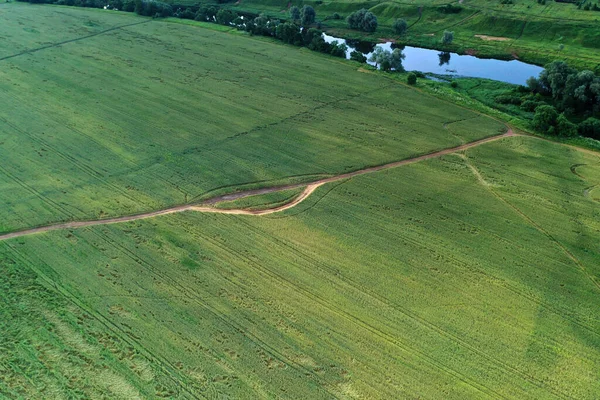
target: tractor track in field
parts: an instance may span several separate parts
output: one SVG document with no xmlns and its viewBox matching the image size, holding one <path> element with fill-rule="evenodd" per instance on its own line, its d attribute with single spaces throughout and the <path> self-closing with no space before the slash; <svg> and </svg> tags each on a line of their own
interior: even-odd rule
<svg viewBox="0 0 600 400">
<path fill-rule="evenodd" d="M 87 39 L 90 38 L 107 33 L 118 30 L 128 27 L 148 23 L 153 21 L 151 20 L 144 20 L 146 21 L 137 22 L 129 24 L 117 26 L 110 28 L 91 34 L 80 37 L 59 42 L 55 43 L 48 44 L 48 45 L 26 50 L 21 52 L 6 56 L 0 57 L 0 61 L 2 61 L 20 56 L 34 53 L 43 50 L 55 47 L 58 47 L 62 45 Z"/>
<path fill-rule="evenodd" d="M 103 219 L 65 222 L 0 234 L 0 241 L 52 231 L 66 229 L 70 229 L 135 221 L 159 216 L 188 211 L 223 214 L 246 215 L 267 215 L 287 210 L 299 204 L 311 195 L 316 189 L 325 184 L 350 178 L 356 176 L 406 165 L 466 150 L 486 143 L 513 136 L 519 136 L 509 126 L 507 132 L 454 147 L 398 161 L 362 169 L 317 180 L 312 182 L 292 184 L 247 190 L 218 196 L 206 200 L 199 204 L 185 204 L 154 211 L 139 214 Z M 277 192 L 285 190 L 300 188 L 305 187 L 304 191 L 290 202 L 276 207 L 259 210 L 237 209 L 220 209 L 213 206 L 217 203 L 234 200 L 252 196 Z"/>
<path fill-rule="evenodd" d="M 524 220 L 545 236 L 569 258 L 588 280 L 594 285 L 597 290 L 600 290 L 600 282 L 594 275 L 590 273 L 580 260 L 563 244 L 557 239 L 553 235 L 515 205 L 502 196 L 487 183 L 484 178 L 474 165 L 469 162 L 468 157 L 463 155 L 463 159 L 476 177 L 479 183 L 483 185 L 488 190 L 499 200 L 511 209 Z M 586 164 L 576 164 L 571 167 L 571 172 L 579 176 L 576 171 L 577 166 L 581 166 Z"/>
</svg>

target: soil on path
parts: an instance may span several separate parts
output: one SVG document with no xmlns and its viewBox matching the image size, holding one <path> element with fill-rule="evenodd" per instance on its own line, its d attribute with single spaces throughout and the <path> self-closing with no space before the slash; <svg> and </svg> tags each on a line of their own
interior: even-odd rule
<svg viewBox="0 0 600 400">
<path fill-rule="evenodd" d="M 486 138 L 462 145 L 399 161 L 363 169 L 318 180 L 313 182 L 294 184 L 242 191 L 214 197 L 196 205 L 187 204 L 140 214 L 104 219 L 68 222 L 11 232 L 0 235 L 0 241 L 56 230 L 69 229 L 134 221 L 165 215 L 189 211 L 224 214 L 247 215 L 265 215 L 283 211 L 292 208 L 306 199 L 318 188 L 325 184 L 369 173 L 397 167 L 414 163 L 469 149 L 489 142 L 517 135 L 509 128 L 507 132 L 503 134 Z M 257 195 L 298 188 L 307 186 L 302 193 L 290 202 L 276 207 L 260 210 L 234 209 L 220 209 L 210 206 L 223 201 L 229 201 Z"/>
</svg>

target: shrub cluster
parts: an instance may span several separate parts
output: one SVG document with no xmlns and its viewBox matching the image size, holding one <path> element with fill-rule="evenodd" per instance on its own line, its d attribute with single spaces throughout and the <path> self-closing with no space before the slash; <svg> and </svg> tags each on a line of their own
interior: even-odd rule
<svg viewBox="0 0 600 400">
<path fill-rule="evenodd" d="M 392 51 L 391 52 L 380 47 L 376 47 L 374 51 L 370 56 L 369 61 L 374 62 L 381 70 L 386 71 L 394 70 L 399 72 L 403 72 L 404 70 L 402 63 L 402 61 L 405 57 L 401 50 L 397 48 Z"/>
<path fill-rule="evenodd" d="M 570 67 L 564 61 L 555 61 L 547 65 L 537 78 L 532 77 L 527 80 L 527 88 L 529 92 L 527 99 L 521 103 L 521 108 L 527 111 L 535 110 L 533 125 L 538 130 L 545 133 L 572 136 L 578 132 L 582 135 L 600 139 L 600 129 L 597 117 L 600 113 L 600 78 L 591 71 L 578 71 Z M 584 120 L 578 126 L 568 121 L 567 116 L 577 120 Z"/>
<path fill-rule="evenodd" d="M 392 27 L 395 33 L 401 35 L 405 33 L 408 28 L 407 20 L 403 19 L 396 19 L 393 24 Z"/>
<path fill-rule="evenodd" d="M 365 9 L 361 9 L 349 15 L 346 20 L 350 28 L 360 30 L 367 32 L 374 32 L 377 28 L 378 25 L 377 18 L 374 14 L 369 11 Z"/>
<path fill-rule="evenodd" d="M 585 11 L 600 11 L 600 7 L 596 3 L 592 4 L 588 1 L 582 7 L 582 4 L 578 5 L 579 10 L 580 9 L 582 9 Z"/>
<path fill-rule="evenodd" d="M 446 4 L 446 5 L 438 7 L 438 11 L 444 14 L 456 14 L 461 12 L 462 11 L 462 7 L 458 5 L 448 4 Z"/>
<path fill-rule="evenodd" d="M 511 107 L 517 107 L 526 112 L 534 113 L 532 124 L 534 129 L 542 133 L 563 136 L 573 136 L 578 134 L 600 140 L 600 77 L 591 71 L 578 71 L 570 67 L 564 61 L 555 61 L 546 65 L 544 69 L 537 78 L 532 77 L 527 80 L 526 86 L 520 86 L 494 97 L 495 104 Z"/>
<path fill-rule="evenodd" d="M 297 46 L 304 46 L 314 51 L 330 54 L 337 57 L 346 58 L 347 45 L 335 41 L 329 44 L 324 40 L 322 31 L 315 28 L 302 28 L 294 22 L 287 22 L 281 23 L 278 21 L 267 20 L 266 22 L 261 21 L 257 22 L 260 16 L 245 26 L 245 30 L 253 34 L 259 34 L 267 36 L 274 36 L 285 43 Z"/>
<path fill-rule="evenodd" d="M 325 20 L 339 20 L 343 19 L 342 15 L 340 15 L 340 14 L 336 12 L 331 15 L 325 17 Z"/>
</svg>

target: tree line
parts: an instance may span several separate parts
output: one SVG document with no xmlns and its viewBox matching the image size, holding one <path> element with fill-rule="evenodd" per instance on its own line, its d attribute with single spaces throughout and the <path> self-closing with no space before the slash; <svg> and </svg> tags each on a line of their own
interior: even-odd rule
<svg viewBox="0 0 600 400">
<path fill-rule="evenodd" d="M 508 93 L 495 97 L 496 103 L 518 106 L 525 111 L 534 113 L 532 125 L 536 131 L 546 134 L 566 137 L 579 135 L 600 140 L 600 77 L 590 70 L 578 71 L 563 61 L 555 61 L 546 65 L 538 77 L 532 77 L 528 79 L 525 86 L 520 86 Z"/>
<path fill-rule="evenodd" d="M 600 140 L 600 120 L 596 117 L 600 116 L 600 77 L 596 76 L 594 72 L 588 70 L 580 71 L 570 67 L 563 61 L 555 61 L 545 66 L 538 78 L 532 77 L 527 80 L 527 87 L 530 95 L 524 107 L 535 108 L 533 124 L 537 130 L 544 133 L 565 136 L 573 136 L 579 134 Z"/>
</svg>

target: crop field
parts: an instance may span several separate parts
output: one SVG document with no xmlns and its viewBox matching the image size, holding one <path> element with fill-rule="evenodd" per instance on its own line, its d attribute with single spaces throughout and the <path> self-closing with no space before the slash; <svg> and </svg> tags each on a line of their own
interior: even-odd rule
<svg viewBox="0 0 600 400">
<path fill-rule="evenodd" d="M 236 187 L 301 181 L 394 161 L 498 134 L 505 126 L 493 120 L 410 89 L 380 75 L 356 72 L 359 65 L 260 39 L 184 25 L 139 18 L 130 14 L 14 3 L 1 5 L 0 36 L 15 39 L 14 56 L 0 61 L 0 158 L 0 231 L 9 231 L 53 222 L 125 215 L 192 202 L 221 190 L 231 191 Z M 478 129 L 443 129 L 444 124 L 463 119 L 476 120 Z M 51 46 L 44 32 L 52 30 L 51 40 L 63 45 Z M 6 40 L 1 43 L 4 55 L 10 53 Z M 39 33 L 29 30 L 39 22 Z M 107 29 L 114 29 L 102 34 L 91 35 Z"/>
<path fill-rule="evenodd" d="M 431 96 L 396 79 L 362 69 L 360 65 L 207 24 L 153 20 L 116 12 L 3 2 L 0 6 L 0 329 L 0 398 L 366 399 L 597 399 L 600 388 L 600 154 L 520 134 L 489 117 Z M 105 219 L 158 211 L 178 205 L 193 205 L 226 193 L 229 199 L 197 212 L 182 206 L 176 213 L 108 224 Z M 267 215 L 232 215 L 231 209 L 257 210 L 282 206 L 333 177 L 292 208 Z M 401 166 L 356 175 L 348 173 L 407 159 Z M 504 89 L 490 83 L 477 88 L 478 97 Z M 55 226 L 63 221 L 95 222 L 97 226 Z M 461 97 L 478 84 L 467 80 L 460 82 Z M 237 199 L 235 192 L 248 189 L 263 194 Z M 48 231 L 21 231 L 50 224 Z M 285 186 L 289 189 L 267 193 L 271 186 Z"/>
<path fill-rule="evenodd" d="M 0 393 L 28 397 L 90 397 L 103 393 L 110 397 L 253 398 L 373 398 L 472 399 L 491 398 L 542 399 L 563 398 L 594 399 L 600 389 L 600 336 L 598 315 L 600 284 L 598 196 L 590 188 L 600 183 L 598 156 L 533 138 L 513 137 L 444 157 L 326 185 L 300 205 L 281 214 L 260 217 L 205 214 L 189 212 L 143 221 L 27 236 L 1 242 L 3 314 L 1 365 L 3 376 Z"/>
<path fill-rule="evenodd" d="M 283 190 L 270 193 L 246 197 L 239 199 L 219 202 L 216 204 L 217 208 L 226 209 L 237 209 L 258 210 L 276 207 L 288 203 L 301 194 L 304 188 L 302 188 Z"/>
</svg>

